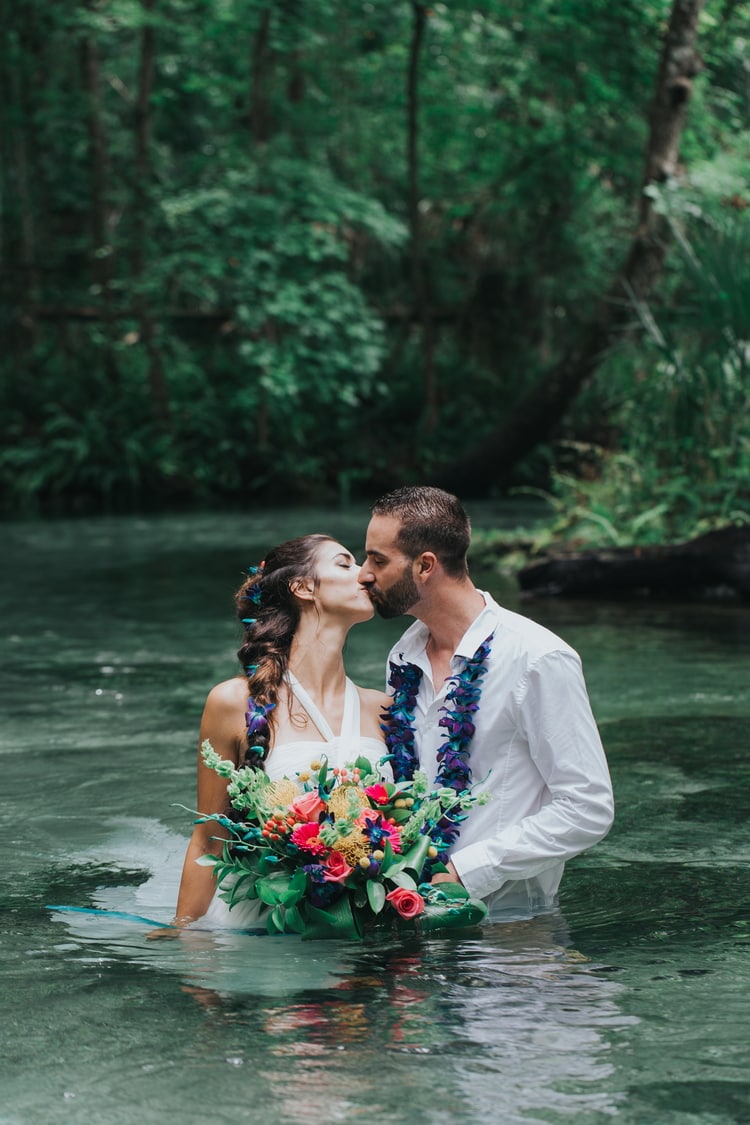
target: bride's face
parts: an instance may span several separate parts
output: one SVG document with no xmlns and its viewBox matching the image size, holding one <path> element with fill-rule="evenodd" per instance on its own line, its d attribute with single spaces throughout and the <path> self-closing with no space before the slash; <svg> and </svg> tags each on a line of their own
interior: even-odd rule
<svg viewBox="0 0 750 1125">
<path fill-rule="evenodd" d="M 366 590 L 358 580 L 360 568 L 353 555 L 338 542 L 326 542 L 319 548 L 315 562 L 317 581 L 314 600 L 319 612 L 327 612 L 337 616 L 343 616 L 353 622 L 369 620 L 374 614 L 374 608 Z"/>
</svg>

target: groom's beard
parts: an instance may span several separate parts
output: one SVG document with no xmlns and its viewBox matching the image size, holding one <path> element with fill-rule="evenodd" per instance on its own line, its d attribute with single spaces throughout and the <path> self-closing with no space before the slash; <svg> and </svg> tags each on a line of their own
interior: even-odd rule
<svg viewBox="0 0 750 1125">
<path fill-rule="evenodd" d="M 388 619 L 400 616 L 408 612 L 419 600 L 419 592 L 412 575 L 410 565 L 408 565 L 399 579 L 385 592 L 379 589 L 370 590 L 370 595 L 377 612 L 382 618 Z"/>
</svg>

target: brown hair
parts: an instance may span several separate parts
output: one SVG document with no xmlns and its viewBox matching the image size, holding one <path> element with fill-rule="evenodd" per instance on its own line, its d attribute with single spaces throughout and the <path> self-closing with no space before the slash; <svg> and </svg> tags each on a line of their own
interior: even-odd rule
<svg viewBox="0 0 750 1125">
<path fill-rule="evenodd" d="M 459 501 L 454 495 L 432 486 L 405 486 L 388 493 L 379 499 L 373 507 L 372 514 L 397 517 L 401 524 L 396 539 L 397 547 L 412 560 L 424 551 L 430 551 L 434 553 L 447 573 L 452 577 L 462 577 L 468 573 L 466 558 L 471 541 L 471 527 L 468 515 Z"/>
<path fill-rule="evenodd" d="M 290 649 L 300 618 L 299 604 L 290 587 L 299 579 L 316 579 L 315 562 L 319 547 L 326 542 L 335 542 L 332 537 L 324 534 L 311 534 L 282 543 L 270 551 L 261 567 L 246 580 L 234 596 L 237 613 L 244 625 L 244 640 L 237 653 L 248 683 L 248 693 L 255 706 L 277 705 L 279 689 L 288 667 Z M 271 710 L 267 724 L 254 732 L 246 747 L 245 764 L 261 768 L 268 753 L 274 716 Z"/>
</svg>

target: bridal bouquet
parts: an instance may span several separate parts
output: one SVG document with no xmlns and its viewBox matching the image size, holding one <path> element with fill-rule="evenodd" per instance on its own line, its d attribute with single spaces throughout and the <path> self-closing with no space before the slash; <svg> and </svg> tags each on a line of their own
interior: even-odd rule
<svg viewBox="0 0 750 1125">
<path fill-rule="evenodd" d="M 214 814 L 200 817 L 200 822 L 215 821 L 231 833 L 220 856 L 205 855 L 199 862 L 214 867 L 222 898 L 231 906 L 243 899 L 258 900 L 267 907 L 265 919 L 269 933 L 294 931 L 309 939 L 334 937 L 360 939 L 373 926 L 389 921 L 394 928 L 420 932 L 476 925 L 486 916 L 486 907 L 456 882 L 429 883 L 432 874 L 446 870 L 442 862 L 446 840 L 443 833 L 486 797 L 445 788 L 429 791 L 426 776 L 418 771 L 410 781 L 385 782 L 363 756 L 344 769 L 331 769 L 323 757 L 293 779 L 270 780 L 263 771 L 250 767 L 235 768 L 205 741 L 201 747 L 204 763 L 228 780 L 228 793 L 236 817 Z"/>
</svg>

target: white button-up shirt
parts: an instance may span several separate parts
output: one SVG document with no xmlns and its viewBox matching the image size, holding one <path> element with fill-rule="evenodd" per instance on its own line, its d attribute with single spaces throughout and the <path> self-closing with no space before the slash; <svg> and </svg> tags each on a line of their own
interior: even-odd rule
<svg viewBox="0 0 750 1125">
<path fill-rule="evenodd" d="M 451 850 L 451 858 L 467 891 L 488 904 L 491 919 L 523 918 L 552 908 L 566 861 L 604 838 L 613 820 L 613 797 L 607 764 L 585 686 L 580 659 L 572 648 L 541 625 L 500 606 L 484 592 L 485 606 L 464 635 L 451 661 L 452 673 L 457 674 L 483 641 L 493 634 L 469 758 L 475 792 L 489 791 L 493 798 L 485 805 L 472 807 Z M 437 770 L 437 754 L 445 734 L 438 724 L 451 680 L 433 686 L 431 665 L 425 651 L 430 631 L 418 620 L 407 630 L 390 652 L 389 661 L 415 663 L 423 672 L 415 710 L 416 745 L 421 767 L 433 784 Z"/>
</svg>

